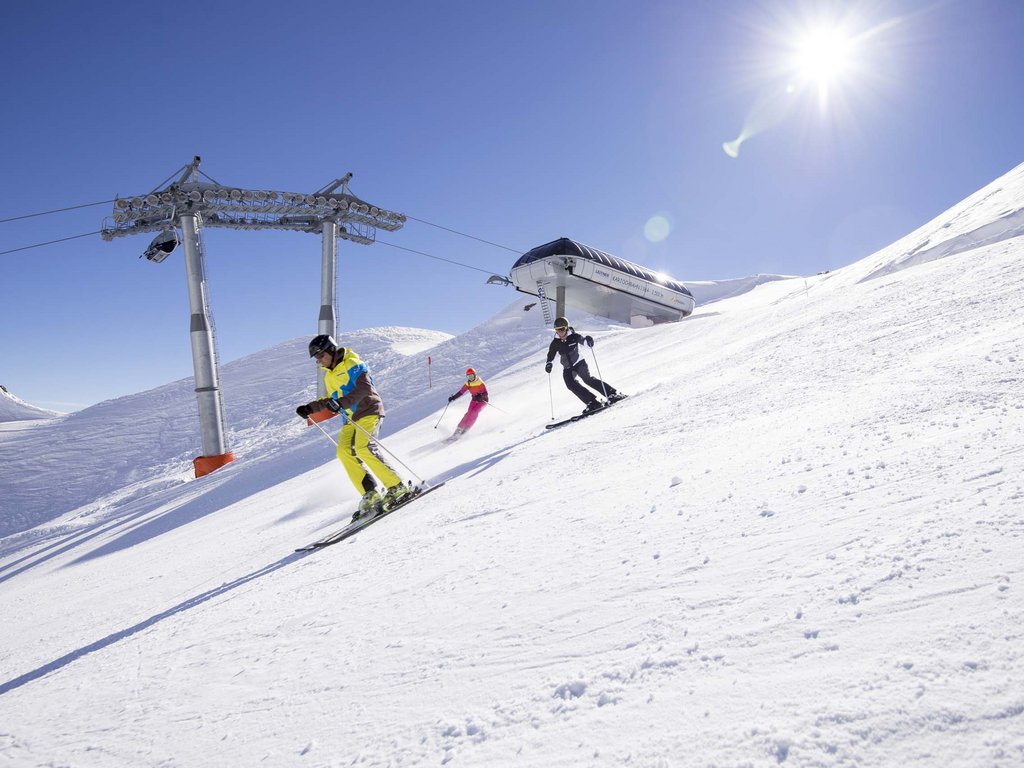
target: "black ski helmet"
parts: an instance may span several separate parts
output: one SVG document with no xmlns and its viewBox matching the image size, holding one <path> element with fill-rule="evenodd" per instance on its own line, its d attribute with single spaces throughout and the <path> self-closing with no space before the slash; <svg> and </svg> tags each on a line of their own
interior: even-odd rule
<svg viewBox="0 0 1024 768">
<path fill-rule="evenodd" d="M 332 336 L 322 334 L 316 336 L 310 341 L 308 346 L 309 354 L 311 358 L 323 353 L 328 353 L 333 354 L 337 351 L 338 347 Z"/>
<path fill-rule="evenodd" d="M 566 331 L 569 327 L 569 321 L 564 317 L 557 317 L 554 322 L 553 327 L 555 329 L 566 329 Z"/>
</svg>

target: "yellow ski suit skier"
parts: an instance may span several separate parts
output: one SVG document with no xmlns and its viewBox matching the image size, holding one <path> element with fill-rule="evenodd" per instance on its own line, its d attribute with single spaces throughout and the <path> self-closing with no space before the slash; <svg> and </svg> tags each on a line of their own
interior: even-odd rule
<svg viewBox="0 0 1024 768">
<path fill-rule="evenodd" d="M 338 438 L 337 456 L 351 481 L 367 503 L 375 503 L 380 500 L 374 476 L 379 479 L 392 497 L 404 495 L 406 490 L 400 478 L 379 452 L 374 438 L 384 416 L 384 408 L 381 398 L 375 389 L 367 366 L 353 350 L 337 347 L 332 342 L 329 346 L 323 343 L 324 349 L 315 354 L 314 344 L 322 337 L 317 337 L 310 345 L 310 353 L 323 369 L 327 396 L 295 409 L 299 416 L 308 418 L 310 414 L 330 410 L 341 414 L 344 422 Z"/>
</svg>

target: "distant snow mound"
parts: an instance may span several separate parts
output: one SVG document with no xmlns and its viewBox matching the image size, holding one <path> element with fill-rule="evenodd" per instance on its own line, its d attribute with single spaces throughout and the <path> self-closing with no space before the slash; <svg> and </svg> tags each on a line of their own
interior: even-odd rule
<svg viewBox="0 0 1024 768">
<path fill-rule="evenodd" d="M 418 354 L 452 338 L 451 334 L 427 329 L 396 326 L 382 326 L 349 331 L 341 330 L 336 335 L 336 340 L 339 346 L 353 349 L 365 360 L 376 355 L 411 355 Z M 303 341 L 308 341 L 307 337 L 302 337 Z"/>
<path fill-rule="evenodd" d="M 452 334 L 427 329 L 392 326 L 385 326 L 366 329 L 358 331 L 360 338 L 365 339 L 371 346 L 376 342 L 382 343 L 388 350 L 401 355 L 412 355 L 419 354 L 432 348 L 443 342 L 453 338 Z M 345 347 L 345 335 L 340 333 L 338 343 Z"/>
<path fill-rule="evenodd" d="M 760 274 L 748 277 L 709 281 L 684 281 L 687 287 L 693 295 L 698 307 L 714 302 L 734 297 L 752 290 L 758 286 L 770 282 L 791 279 L 791 276 L 764 274 Z"/>
<path fill-rule="evenodd" d="M 0 422 L 47 419 L 58 417 L 60 413 L 39 408 L 23 401 L 2 387 L 0 387 Z"/>
<path fill-rule="evenodd" d="M 514 301 L 487 321 L 470 331 L 484 333 L 520 331 L 530 336 L 540 333 L 549 334 L 552 330 L 545 321 L 539 300 L 532 298 L 522 298 Z M 629 326 L 602 316 L 597 316 L 581 311 L 567 308 L 566 313 L 571 325 L 580 330 L 601 330 L 624 329 Z M 550 303 L 549 314 L 554 318 L 554 303 Z"/>
</svg>

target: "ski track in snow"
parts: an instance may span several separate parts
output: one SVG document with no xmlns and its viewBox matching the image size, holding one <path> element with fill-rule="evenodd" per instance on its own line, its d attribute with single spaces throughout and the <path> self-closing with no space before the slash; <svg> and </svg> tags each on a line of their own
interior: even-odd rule
<svg viewBox="0 0 1024 768">
<path fill-rule="evenodd" d="M 312 371 L 300 338 L 224 367 L 224 392 L 236 462 L 197 482 L 188 478 L 195 440 L 194 397 L 187 380 L 51 421 L 23 422 L 0 432 L 4 537 L 0 542 L 0 608 L 6 620 L 0 656 L 0 757 L 9 765 L 614 766 L 1015 766 L 1024 763 L 1024 597 L 1019 589 L 1024 569 L 1024 410 L 1018 306 L 1024 296 L 1021 237 L 1005 225 L 1024 190 L 1024 173 L 1018 169 L 880 254 L 824 276 L 772 281 L 713 303 L 682 323 L 631 331 L 583 317 L 575 322 L 595 334 L 602 377 L 631 396 L 601 416 L 546 433 L 542 424 L 581 408 L 555 376 L 550 390 L 542 366 L 549 335 L 521 304 L 456 339 L 409 329 L 371 329 L 343 338 L 371 363 L 389 409 L 384 442 L 420 474 L 449 484 L 339 545 L 306 555 L 291 550 L 343 525 L 356 501 L 324 437 L 298 423 L 292 408 L 313 395 Z M 464 411 L 464 401 L 441 409 L 469 363 L 482 372 L 496 406 L 457 444 L 439 445 Z M 929 261 L 912 257 L 953 238 L 958 246 Z M 424 390 L 425 354 L 433 356 L 434 389 Z M 22 455 L 43 451 L 30 473 Z"/>
</svg>

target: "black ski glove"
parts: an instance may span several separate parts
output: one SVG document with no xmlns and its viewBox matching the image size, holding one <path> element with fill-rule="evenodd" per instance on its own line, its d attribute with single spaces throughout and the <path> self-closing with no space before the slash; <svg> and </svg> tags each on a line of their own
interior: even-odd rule
<svg viewBox="0 0 1024 768">
<path fill-rule="evenodd" d="M 307 419 L 311 413 L 311 409 L 309 405 L 301 405 L 296 408 L 296 413 L 300 418 Z"/>
<path fill-rule="evenodd" d="M 448 402 L 450 403 L 457 399 L 457 395 L 453 394 L 448 397 Z"/>
<path fill-rule="evenodd" d="M 584 340 L 587 345 L 587 346 L 592 348 L 594 345 L 594 341 L 592 337 L 588 335 L 584 337 Z"/>
<path fill-rule="evenodd" d="M 545 372 L 550 373 L 552 369 L 552 363 L 548 361 L 545 365 Z"/>
<path fill-rule="evenodd" d="M 341 412 L 342 407 L 339 401 L 333 398 L 329 398 L 323 401 L 327 409 L 335 413 Z"/>
</svg>

